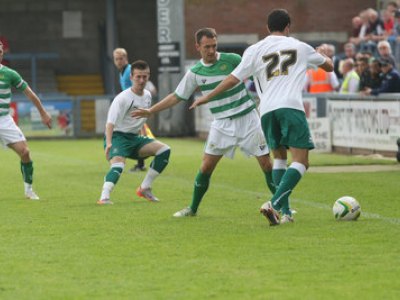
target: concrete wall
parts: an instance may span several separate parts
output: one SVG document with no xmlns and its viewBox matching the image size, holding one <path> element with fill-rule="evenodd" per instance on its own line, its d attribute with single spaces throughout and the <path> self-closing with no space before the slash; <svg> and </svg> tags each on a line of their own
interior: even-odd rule
<svg viewBox="0 0 400 300">
<path fill-rule="evenodd" d="M 1 0 L 0 21 L 0 33 L 8 38 L 12 53 L 33 52 L 59 52 L 60 58 L 56 63 L 50 62 L 54 67 L 57 74 L 79 74 L 101 73 L 101 54 L 103 49 L 101 31 L 104 27 L 106 15 L 106 0 L 17 0 Z M 157 64 L 156 49 L 157 42 L 156 37 L 156 0 L 137 1 L 127 0 L 115 0 L 116 6 L 116 19 L 118 27 L 117 34 L 118 46 L 124 47 L 128 50 L 131 60 L 140 58 L 148 61 L 154 70 Z M 82 38 L 63 38 L 63 11 L 82 11 Z"/>
<path fill-rule="evenodd" d="M 291 32 L 295 34 L 316 32 L 319 33 L 324 32 L 337 33 L 339 38 L 346 34 L 350 34 L 352 17 L 358 14 L 361 10 L 369 7 L 376 8 L 377 0 L 338 0 L 334 1 L 318 0 L 277 0 L 273 1 L 259 0 L 233 0 L 229 1 L 213 0 L 185 0 L 186 28 L 186 45 L 189 59 L 198 56 L 194 48 L 194 33 L 198 28 L 205 27 L 214 27 L 219 35 L 240 34 L 257 34 L 260 39 L 267 35 L 266 25 L 267 15 L 270 10 L 276 8 L 284 8 L 288 10 L 292 17 L 292 21 Z M 330 40 L 332 35 L 327 35 Z"/>
<path fill-rule="evenodd" d="M 1 0 L 0 21 L 0 32 L 9 38 L 12 53 L 31 52 L 58 52 L 61 58 L 56 62 L 48 62 L 53 65 L 57 74 L 101 73 L 101 29 L 105 22 L 106 0 Z M 285 7 L 293 16 L 292 30 L 294 34 L 309 34 L 323 37 L 323 33 L 329 38 L 337 36 L 342 38 L 351 31 L 351 18 L 361 10 L 368 7 L 376 7 L 377 0 L 340 0 L 334 1 L 312 0 L 279 0 L 273 1 L 254 0 L 185 0 L 185 24 L 187 59 L 199 57 L 194 48 L 193 34 L 199 27 L 215 27 L 219 35 L 254 36 L 261 38 L 266 35 L 265 25 L 267 12 L 272 8 Z M 154 71 L 157 67 L 157 31 L 156 0 L 115 0 L 116 7 L 117 35 L 117 46 L 125 47 L 128 51 L 131 61 L 141 58 L 149 62 Z M 63 38 L 62 23 L 63 11 L 82 11 L 82 38 Z M 156 75 L 151 78 L 156 82 Z"/>
</svg>

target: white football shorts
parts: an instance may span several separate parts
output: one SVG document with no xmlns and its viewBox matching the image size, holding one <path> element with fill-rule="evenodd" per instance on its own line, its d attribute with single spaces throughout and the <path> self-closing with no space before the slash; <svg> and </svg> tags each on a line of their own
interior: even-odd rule
<svg viewBox="0 0 400 300">
<path fill-rule="evenodd" d="M 16 125 L 13 119 L 10 115 L 0 116 L 0 139 L 3 145 L 5 146 L 9 144 L 18 142 L 22 141 L 26 141 L 26 139 L 20 128 Z"/>
<path fill-rule="evenodd" d="M 205 148 L 205 153 L 212 155 L 223 155 L 232 159 L 235 153 L 235 150 L 238 146 L 246 156 L 261 156 L 269 153 L 269 149 L 266 143 L 257 111 L 254 109 L 253 111 L 243 116 L 231 119 L 227 118 L 214 120 L 211 125 Z"/>
</svg>

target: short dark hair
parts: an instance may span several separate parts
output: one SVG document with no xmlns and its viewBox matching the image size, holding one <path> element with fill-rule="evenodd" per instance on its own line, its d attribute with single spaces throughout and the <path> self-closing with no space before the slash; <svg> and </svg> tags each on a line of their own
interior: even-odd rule
<svg viewBox="0 0 400 300">
<path fill-rule="evenodd" d="M 371 64 L 377 64 L 380 68 L 381 66 L 381 61 L 380 63 L 379 59 L 375 58 L 371 61 Z"/>
<path fill-rule="evenodd" d="M 134 62 L 131 65 L 131 74 L 133 74 L 134 69 L 143 70 L 149 69 L 149 66 L 147 62 L 142 60 L 138 60 Z"/>
<path fill-rule="evenodd" d="M 215 29 L 213 28 L 202 28 L 198 30 L 197 30 L 195 34 L 195 40 L 197 44 L 199 44 L 203 36 L 205 36 L 208 38 L 217 38 L 217 34 Z"/>
<path fill-rule="evenodd" d="M 270 32 L 283 32 L 286 27 L 291 24 L 291 19 L 289 14 L 287 10 L 283 9 L 276 9 L 272 11 L 271 11 L 269 15 L 268 14 L 267 22 L 268 28 Z"/>
<path fill-rule="evenodd" d="M 358 61 L 356 62 L 360 63 L 361 62 L 366 64 L 367 66 L 369 63 L 369 59 L 366 57 L 362 57 L 356 60 Z"/>
</svg>

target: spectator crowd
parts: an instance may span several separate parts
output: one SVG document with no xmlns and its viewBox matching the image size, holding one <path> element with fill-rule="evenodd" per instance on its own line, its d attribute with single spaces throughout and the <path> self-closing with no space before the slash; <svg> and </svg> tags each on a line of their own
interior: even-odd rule
<svg viewBox="0 0 400 300">
<path fill-rule="evenodd" d="M 338 92 L 343 94 L 350 93 L 360 93 L 364 95 L 377 95 L 383 93 L 400 93 L 400 75 L 398 70 L 400 66 L 400 1 L 396 2 L 392 1 L 387 3 L 384 9 L 380 13 L 372 8 L 365 9 L 352 19 L 352 34 L 348 41 L 343 48 L 343 53 L 336 55 L 336 50 L 334 45 L 330 44 L 324 44 L 325 48 L 329 49 L 328 57 L 329 55 L 334 63 L 334 72 L 327 73 L 321 69 L 309 69 L 306 75 L 306 80 L 304 90 L 310 93 Z"/>
</svg>

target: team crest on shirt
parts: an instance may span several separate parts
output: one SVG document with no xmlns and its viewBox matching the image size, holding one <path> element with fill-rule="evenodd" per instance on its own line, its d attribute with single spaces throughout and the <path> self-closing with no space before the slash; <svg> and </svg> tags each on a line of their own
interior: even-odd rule
<svg viewBox="0 0 400 300">
<path fill-rule="evenodd" d="M 227 65 L 226 64 L 222 64 L 220 67 L 220 71 L 225 71 L 227 69 Z"/>
</svg>

